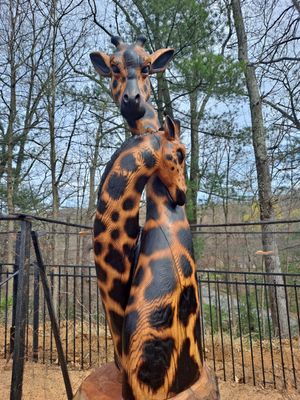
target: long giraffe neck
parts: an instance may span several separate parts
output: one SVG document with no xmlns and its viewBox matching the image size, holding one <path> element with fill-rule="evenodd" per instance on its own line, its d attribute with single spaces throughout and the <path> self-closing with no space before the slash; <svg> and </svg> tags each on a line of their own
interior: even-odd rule
<svg viewBox="0 0 300 400">
<path fill-rule="evenodd" d="M 97 277 L 103 303 L 117 356 L 121 361 L 122 351 L 122 331 L 124 312 L 127 302 L 131 283 L 130 276 L 134 250 L 139 232 L 138 212 L 141 195 L 149 177 L 157 170 L 155 150 L 160 146 L 159 135 L 147 135 L 130 138 L 114 156 L 106 168 L 100 184 L 96 215 L 94 223 L 94 248 Z"/>
<path fill-rule="evenodd" d="M 145 103 L 145 108 L 146 110 L 144 116 L 137 120 L 132 121 L 128 120 L 127 121 L 129 128 L 133 135 L 139 135 L 139 134 L 148 132 L 149 133 L 156 132 L 160 127 L 160 123 L 158 119 L 158 116 L 156 111 L 150 102 L 149 101 Z"/>
<path fill-rule="evenodd" d="M 171 201 L 167 190 L 158 177 L 154 176 L 147 183 L 147 213 L 141 243 L 141 250 L 132 284 L 129 301 L 126 310 L 123 335 L 124 339 L 124 349 L 123 360 L 125 367 L 123 391 L 124 400 L 145 398 L 150 399 L 166 399 L 175 395 L 190 387 L 199 377 L 202 365 L 201 358 L 200 340 L 199 301 L 194 258 L 193 254 L 191 234 L 185 212 L 184 207 L 177 206 Z"/>
</svg>

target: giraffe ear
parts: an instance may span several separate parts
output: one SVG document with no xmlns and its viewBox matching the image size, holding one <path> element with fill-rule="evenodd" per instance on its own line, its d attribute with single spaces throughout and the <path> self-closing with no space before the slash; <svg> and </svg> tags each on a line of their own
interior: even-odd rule
<svg viewBox="0 0 300 400">
<path fill-rule="evenodd" d="M 90 58 L 92 62 L 94 67 L 98 73 L 98 74 L 102 76 L 107 77 L 111 76 L 110 59 L 110 57 L 106 54 L 102 52 L 94 52 L 90 53 Z"/>
<path fill-rule="evenodd" d="M 156 51 L 152 54 L 150 55 L 151 63 L 151 68 L 150 72 L 151 74 L 159 72 L 163 72 L 166 68 L 168 64 L 171 60 L 173 57 L 174 53 L 174 49 L 168 48 L 166 49 L 160 49 Z"/>
<path fill-rule="evenodd" d="M 167 115 L 165 119 L 164 126 L 164 130 L 165 136 L 167 140 L 172 141 L 176 139 L 176 125 L 174 121 Z"/>
</svg>

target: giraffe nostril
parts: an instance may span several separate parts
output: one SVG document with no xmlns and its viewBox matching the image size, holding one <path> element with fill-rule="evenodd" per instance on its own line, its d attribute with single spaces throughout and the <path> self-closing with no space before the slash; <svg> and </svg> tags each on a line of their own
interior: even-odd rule
<svg viewBox="0 0 300 400">
<path fill-rule="evenodd" d="M 129 99 L 128 95 L 126 94 L 124 94 L 123 99 L 124 103 L 128 103 Z"/>
<path fill-rule="evenodd" d="M 135 101 L 137 105 L 140 101 L 140 94 L 137 94 L 135 97 Z"/>
</svg>

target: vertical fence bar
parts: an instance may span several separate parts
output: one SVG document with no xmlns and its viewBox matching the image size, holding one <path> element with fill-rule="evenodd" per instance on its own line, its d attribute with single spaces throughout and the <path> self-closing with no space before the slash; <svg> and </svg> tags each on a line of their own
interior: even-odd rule
<svg viewBox="0 0 300 400">
<path fill-rule="evenodd" d="M 249 332 L 250 348 L 251 355 L 252 373 L 254 387 L 256 384 L 255 374 L 254 359 L 253 350 L 252 335 L 251 316 L 251 312 L 249 302 L 248 282 L 247 281 L 246 274 L 244 278 L 246 297 L 247 315 Z"/>
<path fill-rule="evenodd" d="M 219 316 L 220 331 L 221 341 L 222 358 L 223 368 L 223 376 L 225 382 L 226 380 L 226 369 L 225 360 L 224 345 L 223 332 L 222 313 L 221 303 L 220 296 L 219 282 L 217 277 L 216 281 L 217 285 L 217 296 L 218 300 Z"/>
<path fill-rule="evenodd" d="M 8 346 L 8 342 L 7 344 L 8 338 L 7 339 L 8 333 L 8 287 L 9 283 L 8 279 L 9 277 L 9 273 L 10 272 L 6 271 L 6 280 L 7 280 L 5 284 L 5 306 L 4 325 L 4 355 L 5 359 L 7 356 L 8 350 L 7 352 Z M 10 342 L 11 344 L 11 341 Z"/>
<path fill-rule="evenodd" d="M 260 348 L 261 360 L 263 379 L 263 385 L 265 388 L 266 384 L 265 376 L 264 361 L 263 350 L 262 343 L 262 339 L 261 328 L 260 317 L 258 301 L 257 288 L 257 283 L 255 278 L 254 283 L 255 294 L 256 306 L 257 318 L 258 324 L 259 336 Z M 262 311 L 262 316 L 263 314 L 263 309 Z"/>
<path fill-rule="evenodd" d="M 39 266 L 40 270 L 40 275 L 46 301 L 53 331 L 58 355 L 58 358 L 61 368 L 68 400 L 72 400 L 73 396 L 72 389 L 68 372 L 67 368 L 67 364 L 64 355 L 62 345 L 60 338 L 59 328 L 56 317 L 51 295 L 51 291 L 49 287 L 44 263 L 42 257 L 39 245 L 38 239 L 35 232 L 33 230 L 32 234 L 32 238 L 36 256 L 37 262 Z"/>
<path fill-rule="evenodd" d="M 13 296 L 12 317 L 12 322 L 10 332 L 10 354 L 12 354 L 14 349 L 15 326 L 16 314 L 17 297 L 18 285 L 18 274 L 16 274 L 13 279 Z M 20 246 L 20 232 L 18 232 L 16 237 L 15 254 L 15 262 L 13 268 L 13 272 L 16 273 L 19 269 Z"/>
<path fill-rule="evenodd" d="M 21 400 L 22 396 L 23 375 L 24 369 L 25 339 L 26 319 L 28 307 L 29 281 L 30 250 L 31 222 L 25 219 L 21 221 L 20 245 L 19 249 L 19 269 L 18 286 L 16 307 L 15 334 L 13 358 L 10 400 Z"/>
<path fill-rule="evenodd" d="M 84 292 L 83 277 L 81 273 L 81 282 L 80 280 L 81 286 L 80 285 L 81 295 L 81 306 L 80 311 L 81 311 L 80 315 L 81 319 L 81 369 L 85 368 L 84 367 L 84 316 L 83 312 L 84 308 Z"/>
<path fill-rule="evenodd" d="M 89 273 L 88 276 L 89 280 L 88 281 L 88 289 L 89 293 L 88 300 L 89 321 L 89 367 L 91 367 L 92 363 L 92 343 L 91 345 L 92 337 L 92 317 L 91 300 L 92 302 L 91 293 L 91 268 L 88 268 Z"/>
<path fill-rule="evenodd" d="M 205 323 L 205 318 L 203 310 L 203 296 L 202 285 L 200 277 L 198 277 L 199 296 L 200 308 L 200 316 L 201 332 L 201 336 L 200 340 L 202 341 L 202 352 L 203 360 L 206 360 L 205 340 L 205 327 L 204 329 Z"/>
<path fill-rule="evenodd" d="M 243 342 L 242 335 L 243 335 L 241 323 L 240 304 L 239 298 L 239 294 L 238 283 L 236 279 L 235 284 L 236 294 L 238 313 L 238 322 L 239 328 L 240 346 L 241 353 L 242 363 L 243 383 L 246 383 L 245 374 L 244 352 L 243 347 Z"/>
<path fill-rule="evenodd" d="M 231 311 L 230 307 L 229 290 L 228 280 L 226 274 L 226 284 L 227 300 L 228 316 L 229 324 L 230 338 L 231 350 L 232 368 L 233 380 L 235 380 L 235 365 L 234 354 L 233 343 L 232 324 Z"/>
<path fill-rule="evenodd" d="M 33 309 L 33 355 L 32 357 L 33 361 L 37 362 L 38 361 L 39 339 L 39 306 L 40 308 L 39 299 L 39 269 L 37 265 L 35 265 L 34 268 L 34 288 Z"/>
<path fill-rule="evenodd" d="M 76 360 L 76 268 L 74 265 L 73 270 L 73 360 L 75 366 Z"/>
<path fill-rule="evenodd" d="M 274 364 L 273 348 L 272 337 L 272 330 L 270 318 L 269 308 L 269 304 L 267 287 L 268 286 L 264 286 L 265 298 L 267 314 L 268 328 L 269 337 L 270 351 L 272 367 L 273 385 L 275 389 L 276 387 L 276 380 Z M 266 285 L 266 278 L 264 274 L 264 284 Z"/>
<path fill-rule="evenodd" d="M 211 333 L 212 349 L 213 359 L 214 371 L 216 371 L 216 362 L 215 357 L 214 338 L 214 327 L 212 315 L 211 295 L 210 282 L 210 275 L 208 271 L 208 280 L 207 278 L 208 288 L 209 305 L 209 309 L 211 328 Z"/>
<path fill-rule="evenodd" d="M 68 276 L 69 278 L 68 271 L 66 271 L 65 278 L 66 279 L 65 284 L 65 346 L 66 362 L 68 362 L 68 338 L 69 320 L 69 281 Z"/>
<path fill-rule="evenodd" d="M 284 283 L 285 299 L 287 316 L 288 326 L 289 340 L 290 350 L 292 365 L 293 375 L 294 381 L 294 385 L 297 390 L 297 381 L 295 368 L 294 357 L 293 347 L 291 331 L 290 319 L 289 306 L 288 301 L 289 303 L 287 288 L 286 280 L 286 276 L 284 275 L 283 277 Z"/>
<path fill-rule="evenodd" d="M 284 361 L 284 357 L 282 343 L 281 328 L 279 314 L 278 306 L 277 289 L 277 284 L 275 280 L 274 279 L 275 297 L 276 310 L 278 329 L 279 339 L 280 349 L 281 361 L 283 378 L 284 386 L 285 389 L 287 387 L 286 382 L 285 368 Z"/>
</svg>

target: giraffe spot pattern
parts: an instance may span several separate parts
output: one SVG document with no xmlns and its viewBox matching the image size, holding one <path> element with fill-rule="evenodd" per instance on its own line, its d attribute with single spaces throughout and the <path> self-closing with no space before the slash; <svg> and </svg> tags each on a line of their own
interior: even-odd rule
<svg viewBox="0 0 300 400">
<path fill-rule="evenodd" d="M 97 241 L 97 242 L 94 243 L 94 252 L 96 256 L 100 255 L 103 249 L 103 247 L 101 243 Z"/>
<path fill-rule="evenodd" d="M 133 311 L 131 312 L 125 316 L 124 322 L 124 326 L 123 333 L 124 331 L 123 338 L 123 350 L 125 355 L 128 355 L 129 353 L 130 344 L 131 338 L 135 331 L 136 331 L 139 315 L 137 311 Z"/>
<path fill-rule="evenodd" d="M 193 356 L 190 355 L 190 339 L 188 338 L 184 341 L 178 360 L 177 365 L 177 369 L 175 374 L 174 379 L 170 388 L 170 392 L 176 394 L 181 392 L 190 387 L 194 383 L 196 382 L 199 377 L 199 367 L 195 360 Z"/>
<path fill-rule="evenodd" d="M 145 299 L 149 301 L 159 298 L 171 293 L 176 289 L 177 282 L 173 268 L 173 264 L 171 258 L 161 258 L 155 259 L 150 261 L 150 266 L 152 273 L 152 279 L 150 283 L 145 290 Z"/>
<path fill-rule="evenodd" d="M 143 280 L 144 276 L 144 270 L 143 266 L 139 266 L 139 269 L 137 271 L 133 281 L 132 286 L 133 286 L 137 287 L 140 286 Z"/>
<path fill-rule="evenodd" d="M 112 288 L 109 292 L 109 296 L 117 303 L 120 304 L 123 309 L 125 309 L 129 292 L 129 289 L 128 284 L 124 283 L 119 279 L 114 279 Z M 127 297 L 126 295 L 127 292 Z"/>
<path fill-rule="evenodd" d="M 159 215 L 157 207 L 154 201 L 149 197 L 148 199 L 147 197 L 147 220 L 151 219 L 156 220 L 160 219 L 159 218 Z"/>
<path fill-rule="evenodd" d="M 96 271 L 97 277 L 100 281 L 101 282 L 106 282 L 107 278 L 107 273 L 102 267 L 99 263 L 95 262 Z"/>
<path fill-rule="evenodd" d="M 148 256 L 155 253 L 157 251 L 163 250 L 168 248 L 170 246 L 169 245 L 164 234 L 162 229 L 160 227 L 157 227 L 153 228 L 143 232 L 142 243 L 141 248 L 141 252 Z"/>
<path fill-rule="evenodd" d="M 161 306 L 156 309 L 150 314 L 149 321 L 150 325 L 154 328 L 159 330 L 160 329 L 170 328 L 172 326 L 174 314 L 174 310 L 170 304 L 169 304 L 165 306 Z"/>
<path fill-rule="evenodd" d="M 122 196 L 123 196 L 128 182 L 127 178 L 125 176 L 117 174 L 118 173 L 114 173 L 110 176 L 107 187 L 107 191 L 109 195 L 112 199 L 117 200 Z"/>
<path fill-rule="evenodd" d="M 126 155 L 121 159 L 121 163 L 120 164 L 122 169 L 127 170 L 125 171 L 133 172 L 137 170 L 137 165 L 135 157 L 134 158 L 133 154 L 130 153 Z"/>
<path fill-rule="evenodd" d="M 135 185 L 135 191 L 136 189 L 137 193 L 140 193 L 140 195 L 143 191 L 146 184 L 148 180 L 148 176 L 146 175 L 141 175 L 138 179 Z"/>
<path fill-rule="evenodd" d="M 146 168 L 151 169 L 155 166 L 156 162 L 156 159 L 153 154 L 149 151 L 143 151 L 142 154 L 143 162 Z"/>
<path fill-rule="evenodd" d="M 105 232 L 106 230 L 106 226 L 100 219 L 96 219 L 94 222 L 94 237 L 96 237 L 101 233 Z"/>
<path fill-rule="evenodd" d="M 190 229 L 180 229 L 177 234 L 178 238 L 178 239 L 184 248 L 185 247 L 187 251 L 191 254 L 193 253 L 192 242 L 192 238 L 191 234 Z"/>
<path fill-rule="evenodd" d="M 179 319 L 182 323 L 185 326 L 189 325 L 188 324 L 189 319 L 191 315 L 196 313 L 197 307 L 197 303 L 194 286 L 190 285 L 183 289 L 180 295 L 179 304 Z"/>
<path fill-rule="evenodd" d="M 98 212 L 102 214 L 105 213 L 105 212 L 107 208 L 107 204 L 103 199 L 99 198 L 98 202 L 97 207 Z"/>
<path fill-rule="evenodd" d="M 127 218 L 124 227 L 124 229 L 126 233 L 129 237 L 134 239 L 135 238 L 137 237 L 139 232 L 138 215 L 135 215 L 137 216 Z"/>
<path fill-rule="evenodd" d="M 119 219 L 119 213 L 116 211 L 114 211 L 111 216 L 111 218 L 113 222 L 117 222 Z"/>
<path fill-rule="evenodd" d="M 122 253 L 116 249 L 110 244 L 109 246 L 109 250 L 106 256 L 105 257 L 105 262 L 110 265 L 113 268 L 120 273 L 124 273 L 123 257 Z"/>
<path fill-rule="evenodd" d="M 121 330 L 122 332 L 123 321 L 123 317 L 114 311 L 110 309 L 109 313 L 112 329 L 115 334 L 120 335 Z"/>
<path fill-rule="evenodd" d="M 129 197 L 130 198 L 125 199 L 123 203 L 122 207 L 124 211 L 128 211 L 133 209 L 135 205 L 135 202 L 133 198 Z"/>
<path fill-rule="evenodd" d="M 113 240 L 117 240 L 119 238 L 120 234 L 119 230 L 118 229 L 114 229 L 111 233 L 111 237 Z"/>
<path fill-rule="evenodd" d="M 187 278 L 191 276 L 193 271 L 189 261 L 185 255 L 183 253 L 180 258 L 180 260 L 179 265 L 185 278 Z"/>
<path fill-rule="evenodd" d="M 138 373 L 138 379 L 142 382 L 148 386 L 155 392 L 162 386 L 164 382 L 165 376 L 170 365 L 171 358 L 174 348 L 174 339 L 170 337 L 165 339 L 156 339 L 150 340 L 145 342 L 143 346 L 142 359 L 142 363 L 139 368 Z"/>
<path fill-rule="evenodd" d="M 203 363 L 202 357 L 203 359 L 203 352 L 201 340 L 201 334 L 200 317 L 198 313 L 195 323 L 194 330 L 193 332 L 194 336 L 194 337 L 196 341 L 198 349 L 202 361 Z"/>
</svg>

